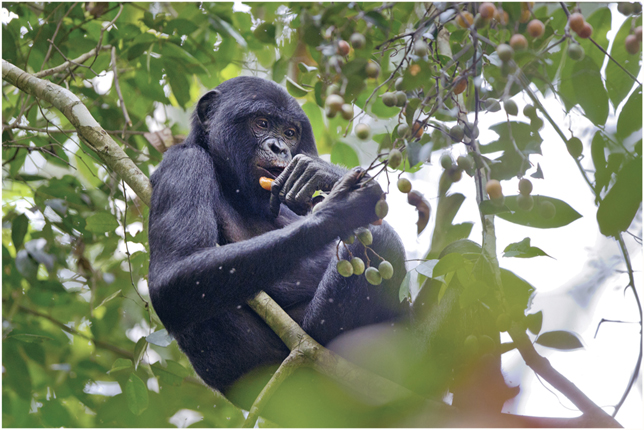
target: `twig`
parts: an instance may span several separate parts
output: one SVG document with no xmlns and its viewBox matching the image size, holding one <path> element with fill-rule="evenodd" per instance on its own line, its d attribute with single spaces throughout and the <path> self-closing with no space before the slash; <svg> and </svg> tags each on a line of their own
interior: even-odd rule
<svg viewBox="0 0 644 430">
<path fill-rule="evenodd" d="M 635 285 L 633 270 L 627 248 L 620 233 L 617 237 L 627 268 L 629 279 L 629 285 L 633 292 L 638 309 L 640 320 L 639 322 L 640 326 L 640 341 L 638 357 L 634 370 L 626 389 L 621 398 L 615 407 L 612 417 L 615 417 L 626 399 L 638 377 L 640 368 L 642 363 L 643 353 L 644 334 L 642 330 L 643 322 L 643 315 L 642 306 Z"/>
<path fill-rule="evenodd" d="M 65 71 L 70 65 L 74 65 L 81 66 L 83 62 L 96 55 L 97 51 L 95 47 L 92 50 L 82 55 L 75 59 L 67 61 L 60 65 L 53 68 L 44 70 L 33 75 L 36 77 L 41 78 Z M 110 45 L 106 45 L 99 49 L 102 50 L 107 50 L 113 47 Z"/>
<path fill-rule="evenodd" d="M 298 368 L 303 366 L 308 360 L 298 349 L 294 349 L 284 361 L 273 375 L 269 381 L 264 387 L 254 402 L 245 421 L 242 426 L 244 428 L 253 428 L 261 412 L 273 395 L 284 381 Z"/>
<path fill-rule="evenodd" d="M 123 114 L 125 121 L 125 125 L 121 136 L 124 140 L 125 136 L 125 132 L 127 131 L 127 126 L 132 126 L 132 122 L 128 114 L 126 106 L 123 98 L 118 79 L 117 67 L 116 54 L 116 48 L 112 46 L 111 55 L 112 63 L 112 67 L 114 75 L 114 79 L 115 87 L 120 103 Z"/>
<path fill-rule="evenodd" d="M 41 72 L 46 63 L 49 59 L 52 51 L 52 47 L 54 46 L 54 41 L 57 35 L 64 20 L 68 15 L 76 6 L 78 3 L 76 2 L 70 7 L 64 15 L 59 21 L 53 35 L 52 35 L 51 39 L 47 39 L 50 43 L 49 47 L 42 64 L 41 65 Z"/>
</svg>

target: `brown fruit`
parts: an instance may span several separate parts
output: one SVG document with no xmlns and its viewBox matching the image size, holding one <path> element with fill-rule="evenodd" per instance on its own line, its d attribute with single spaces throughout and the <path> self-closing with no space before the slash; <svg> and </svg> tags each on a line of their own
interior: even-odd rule
<svg viewBox="0 0 644 430">
<path fill-rule="evenodd" d="M 516 51 L 527 49 L 528 45 L 528 42 L 526 38 L 521 34 L 514 34 L 511 38 L 509 43 L 512 48 Z"/>
<path fill-rule="evenodd" d="M 274 180 L 274 179 L 266 177 L 260 177 L 259 182 L 260 186 L 264 189 L 270 192 L 272 184 Z"/>
<path fill-rule="evenodd" d="M 545 30 L 545 25 L 540 20 L 534 19 L 530 21 L 527 27 L 527 30 L 531 37 L 535 38 L 539 38 L 540 37 L 544 34 Z"/>
<path fill-rule="evenodd" d="M 481 3 L 478 10 L 481 16 L 486 19 L 490 19 L 494 17 L 497 11 L 497 10 L 493 3 L 487 2 L 483 2 L 485 3 Z"/>
<path fill-rule="evenodd" d="M 569 25 L 570 29 L 577 33 L 582 29 L 585 23 L 585 20 L 582 14 L 578 12 L 571 14 L 569 20 Z"/>
<path fill-rule="evenodd" d="M 640 49 L 640 42 L 634 34 L 631 34 L 626 37 L 625 41 L 625 45 L 626 49 L 629 54 L 634 55 L 638 53 Z"/>
<path fill-rule="evenodd" d="M 377 78 L 380 72 L 380 66 L 376 63 L 370 60 L 366 67 L 366 73 L 369 78 Z"/>
<path fill-rule="evenodd" d="M 577 33 L 580 38 L 589 38 L 592 34 L 593 30 L 592 26 L 588 23 L 586 22 L 580 31 L 578 32 Z"/>
<path fill-rule="evenodd" d="M 468 82 L 466 78 L 462 78 L 462 77 L 457 79 L 455 84 L 454 87 L 453 93 L 456 95 L 463 93 L 467 87 Z"/>
<path fill-rule="evenodd" d="M 409 204 L 413 206 L 417 206 L 422 203 L 423 199 L 423 195 L 419 192 L 415 190 L 411 190 L 407 195 L 407 199 Z"/>
<path fill-rule="evenodd" d="M 424 133 L 423 123 L 420 121 L 416 121 L 412 127 L 412 135 L 414 139 L 419 139 Z"/>
<path fill-rule="evenodd" d="M 341 39 L 338 43 L 338 47 L 337 51 L 339 55 L 344 56 L 348 55 L 350 51 L 350 48 L 349 43 Z"/>
<path fill-rule="evenodd" d="M 505 11 L 499 11 L 497 8 L 496 14 L 495 12 L 494 18 L 498 23 L 502 25 L 506 25 L 509 21 L 509 14 Z"/>
<path fill-rule="evenodd" d="M 456 20 L 457 24 L 463 28 L 468 28 L 472 25 L 474 21 L 474 17 L 473 16 L 470 12 L 466 11 L 462 11 L 457 17 Z"/>
<path fill-rule="evenodd" d="M 635 28 L 634 33 L 634 34 L 637 38 L 637 40 L 641 41 L 642 39 L 642 28 L 643 27 L 639 26 Z"/>
<path fill-rule="evenodd" d="M 499 181 L 494 179 L 492 179 L 487 182 L 486 187 L 486 191 L 490 198 L 494 200 L 499 199 L 503 197 L 503 194 L 501 185 Z"/>
<path fill-rule="evenodd" d="M 521 15 L 519 21 L 521 23 L 526 23 L 529 21 L 531 14 L 530 10 L 528 9 L 524 9 L 523 11 L 522 9 Z"/>
</svg>

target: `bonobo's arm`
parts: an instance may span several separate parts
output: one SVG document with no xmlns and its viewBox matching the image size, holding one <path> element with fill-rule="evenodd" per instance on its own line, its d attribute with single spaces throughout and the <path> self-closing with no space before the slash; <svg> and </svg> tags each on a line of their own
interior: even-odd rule
<svg viewBox="0 0 644 430">
<path fill-rule="evenodd" d="M 335 184 L 348 170 L 324 161 L 318 157 L 313 157 L 303 154 L 299 154 L 294 157 L 286 168 L 274 181 L 271 188 L 270 206 L 274 216 L 279 214 L 280 203 L 286 204 L 291 210 L 299 215 L 305 215 L 311 208 L 311 198 L 316 190 L 330 191 Z"/>
<path fill-rule="evenodd" d="M 317 212 L 279 230 L 269 232 L 248 240 L 217 247 L 217 226 L 214 210 L 224 197 L 219 194 L 210 156 L 204 149 L 194 146 L 181 146 L 168 151 L 161 166 L 152 178 L 153 194 L 149 225 L 150 257 L 150 292 L 154 307 L 170 332 L 178 331 L 219 311 L 239 304 L 275 282 L 303 259 L 339 236 L 377 219 L 373 209 L 383 190 L 372 181 L 366 187 L 355 187 L 361 176 L 361 171 L 353 170 L 341 178 Z"/>
</svg>

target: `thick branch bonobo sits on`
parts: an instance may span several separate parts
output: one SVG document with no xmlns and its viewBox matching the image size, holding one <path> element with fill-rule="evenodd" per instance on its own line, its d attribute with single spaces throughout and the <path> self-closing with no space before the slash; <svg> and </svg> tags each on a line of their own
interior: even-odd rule
<svg viewBox="0 0 644 430">
<path fill-rule="evenodd" d="M 194 115 L 191 133 L 183 144 L 171 148 L 152 178 L 153 192 L 149 223 L 151 299 L 158 315 L 205 382 L 217 389 L 226 389 L 239 377 L 259 365 L 279 362 L 287 356 L 289 350 L 244 302 L 263 289 L 318 341 L 325 344 L 342 333 L 357 327 L 393 319 L 408 313 L 408 307 L 398 301 L 398 287 L 404 275 L 404 250 L 398 236 L 386 223 L 371 228 L 374 238 L 373 249 L 395 266 L 395 277 L 377 286 L 369 285 L 363 276 L 341 277 L 336 270 L 336 239 L 377 219 L 373 208 L 382 194 L 380 186 L 357 169 L 349 171 L 322 161 L 318 156 L 309 121 L 297 102 L 275 83 L 254 77 L 239 77 L 225 82 L 202 97 Z M 311 214 L 311 196 L 317 189 L 330 192 L 318 210 Z M 275 178 L 271 192 L 260 188 L 259 177 Z M 357 242 L 348 247 L 353 254 L 364 258 L 364 247 Z M 339 255 L 347 259 L 348 251 L 342 247 Z"/>
</svg>

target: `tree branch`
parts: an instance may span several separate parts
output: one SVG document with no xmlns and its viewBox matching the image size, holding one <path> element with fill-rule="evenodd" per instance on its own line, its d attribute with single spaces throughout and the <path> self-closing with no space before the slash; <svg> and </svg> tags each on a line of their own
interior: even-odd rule
<svg viewBox="0 0 644 430">
<path fill-rule="evenodd" d="M 106 132 L 91 115 L 87 108 L 78 97 L 66 89 L 47 81 L 39 79 L 2 59 L 2 75 L 4 79 L 26 93 L 50 103 L 62 112 L 65 116 L 76 129 L 80 138 L 95 150 L 108 167 L 112 168 L 133 190 L 145 204 L 149 205 L 151 196 L 151 186 L 147 177 L 134 163 L 121 148 Z"/>
<path fill-rule="evenodd" d="M 75 65 L 77 66 L 82 64 L 82 63 L 95 56 L 97 52 L 95 47 L 92 50 L 82 55 L 75 59 L 67 61 L 60 65 L 53 68 L 44 70 L 34 74 L 35 77 L 40 78 L 46 77 L 67 70 L 70 66 Z M 113 47 L 110 45 L 105 45 L 100 48 L 100 51 L 109 50 Z"/>
</svg>

